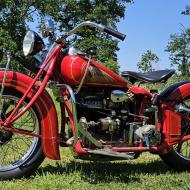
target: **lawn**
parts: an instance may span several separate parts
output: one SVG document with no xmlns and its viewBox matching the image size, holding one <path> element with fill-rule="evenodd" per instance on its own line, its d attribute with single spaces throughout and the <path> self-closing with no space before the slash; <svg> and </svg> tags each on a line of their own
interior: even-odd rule
<svg viewBox="0 0 190 190">
<path fill-rule="evenodd" d="M 92 189 L 101 190 L 129 190 L 150 190 L 190 190 L 190 172 L 186 172 L 178 173 L 171 171 L 162 161 L 157 155 L 153 155 L 148 153 L 143 153 L 137 160 L 129 161 L 95 162 L 76 160 L 73 157 L 69 149 L 65 148 L 61 149 L 61 153 L 62 161 L 54 161 L 47 159 L 43 162 L 34 175 L 29 178 L 24 178 L 19 180 L 5 181 L 0 181 L 0 189 L 5 190 L 76 190 L 88 190 Z M 55 103 L 59 114 L 60 112 L 57 102 Z"/>
<path fill-rule="evenodd" d="M 93 162 L 77 160 L 74 160 L 69 150 L 65 148 L 62 152 L 62 161 L 53 161 L 46 159 L 34 175 L 27 179 L 16 180 L 8 181 L 0 181 L 0 188 L 3 190 L 49 190 L 59 190 L 63 189 L 65 190 L 69 189 L 73 190 L 98 189 L 96 190 L 107 189 L 115 189 L 113 190 L 126 189 L 124 190 L 131 189 L 140 190 L 147 189 L 145 190 L 153 189 L 157 190 L 161 189 L 166 190 L 181 189 L 179 190 L 185 189 L 190 190 L 190 173 L 186 172 L 181 173 L 177 173 L 170 171 L 160 159 L 158 156 L 145 153 L 139 159 L 132 161 L 103 162 Z"/>
</svg>

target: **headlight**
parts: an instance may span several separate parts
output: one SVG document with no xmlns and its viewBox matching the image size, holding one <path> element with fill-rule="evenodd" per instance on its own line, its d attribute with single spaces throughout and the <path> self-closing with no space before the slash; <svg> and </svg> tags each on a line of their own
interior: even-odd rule
<svg viewBox="0 0 190 190">
<path fill-rule="evenodd" d="M 25 56 L 32 55 L 34 55 L 43 49 L 44 45 L 44 43 L 40 36 L 36 33 L 33 31 L 28 31 L 25 36 L 24 38 L 23 45 L 23 51 Z"/>
</svg>

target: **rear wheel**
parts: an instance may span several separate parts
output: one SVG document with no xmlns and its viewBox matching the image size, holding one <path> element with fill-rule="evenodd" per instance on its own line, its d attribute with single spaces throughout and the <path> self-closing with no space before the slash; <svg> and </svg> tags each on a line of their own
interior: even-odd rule
<svg viewBox="0 0 190 190">
<path fill-rule="evenodd" d="M 160 156 L 167 165 L 171 168 L 177 171 L 182 171 L 189 170 L 190 172 L 190 140 L 188 140 L 175 145 L 174 145 L 168 153 L 161 155 Z M 189 135 L 190 133 L 190 112 L 185 112 L 185 111 L 181 113 L 182 115 L 181 130 L 182 128 L 182 136 Z M 186 107 L 186 108 L 190 110 L 190 97 L 188 97 L 179 104 Z"/>
<path fill-rule="evenodd" d="M 40 138 L 30 136 L 22 134 L 7 132 L 0 128 L 0 178 L 3 179 L 21 178 L 21 177 L 30 175 L 34 172 L 44 159 L 44 155 L 42 151 Z M 22 116 L 17 120 L 9 127 L 29 131 L 35 134 L 40 134 L 40 129 L 39 114 L 35 108 L 36 107 L 32 107 Z M 4 122 L 17 104 L 20 99 L 21 94 L 17 92 L 9 90 L 5 92 L 0 102 L 1 113 L 1 117 Z M 27 102 L 26 100 L 21 106 L 20 110 L 26 106 Z"/>
</svg>

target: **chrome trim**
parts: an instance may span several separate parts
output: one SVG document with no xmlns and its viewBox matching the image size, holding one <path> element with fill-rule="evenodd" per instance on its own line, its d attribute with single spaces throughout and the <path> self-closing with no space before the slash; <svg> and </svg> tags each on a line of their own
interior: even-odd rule
<svg viewBox="0 0 190 190">
<path fill-rule="evenodd" d="M 75 131 L 74 136 L 74 141 L 73 145 L 77 145 L 76 144 L 78 140 L 79 135 L 78 132 L 78 121 L 77 117 L 76 102 L 75 95 L 72 89 L 69 85 L 63 84 L 58 84 L 55 86 L 62 88 L 66 88 L 68 91 L 70 95 L 71 99 L 71 101 L 70 102 L 72 111 L 74 126 Z"/>
<path fill-rule="evenodd" d="M 184 107 L 186 106 L 178 105 L 175 107 L 175 110 L 179 112 L 183 111 L 190 112 L 190 108 Z"/>
<path fill-rule="evenodd" d="M 68 48 L 68 55 L 84 55 L 86 54 L 77 49 L 72 46 Z"/>
<path fill-rule="evenodd" d="M 49 46 L 47 50 L 46 59 L 51 53 L 51 52 L 57 44 L 54 42 L 51 44 L 49 44 Z"/>
<path fill-rule="evenodd" d="M 67 33 L 63 35 L 56 38 L 56 42 L 58 43 L 62 43 L 66 38 L 72 35 L 77 33 L 82 27 L 87 26 L 97 28 L 101 31 L 104 31 L 105 28 L 106 27 L 100 24 L 95 23 L 90 21 L 86 21 L 84 22 L 83 22 L 78 25 L 73 29 Z"/>
<path fill-rule="evenodd" d="M 0 101 L 2 97 L 4 91 L 5 85 L 7 74 L 7 72 L 9 68 L 10 63 L 10 59 L 11 55 L 10 57 L 10 51 L 9 50 L 5 50 L 7 58 L 7 62 L 6 67 L 4 71 L 3 81 L 2 82 L 0 94 Z"/>
<path fill-rule="evenodd" d="M 72 102 L 76 104 L 75 94 L 74 93 L 72 89 L 69 85 L 63 84 L 59 84 L 55 85 L 58 87 L 65 88 L 68 90 L 72 100 Z"/>
<path fill-rule="evenodd" d="M 128 94 L 125 92 L 121 90 L 113 90 L 111 93 L 111 98 L 112 102 L 116 102 L 115 103 L 119 102 L 123 102 L 128 99 L 129 99 Z"/>
<path fill-rule="evenodd" d="M 25 56 L 27 56 L 31 54 L 34 48 L 35 39 L 35 35 L 33 31 L 28 31 L 24 37 L 23 44 L 23 52 Z M 28 47 L 29 45 L 29 49 Z"/>
<path fill-rule="evenodd" d="M 88 126 L 86 119 L 87 118 L 81 118 L 79 122 L 79 127 L 78 129 L 82 136 L 83 135 L 87 140 L 88 138 L 88 141 L 95 145 L 97 147 L 102 148 L 103 146 L 100 142 L 95 139 L 87 130 Z"/>
<path fill-rule="evenodd" d="M 110 157 L 114 159 L 114 158 L 118 159 L 118 158 L 126 160 L 130 160 L 134 159 L 134 156 L 131 155 L 123 152 L 119 152 L 113 151 L 114 150 L 107 148 L 103 148 L 105 149 L 86 149 L 86 150 L 88 153 L 97 155 L 106 156 Z"/>
<path fill-rule="evenodd" d="M 83 22 L 77 26 L 65 35 L 68 36 L 75 34 L 78 30 L 79 31 L 82 27 L 86 26 L 93 27 L 97 28 L 102 31 L 105 29 L 105 26 L 104 26 L 100 24 L 95 23 L 90 21 L 87 21 Z"/>
<path fill-rule="evenodd" d="M 76 91 L 76 94 L 78 94 L 81 88 L 84 83 L 86 77 L 90 64 L 91 58 L 88 58 L 88 61 L 86 69 L 82 79 L 81 80 L 81 81 Z"/>
<path fill-rule="evenodd" d="M 34 58 L 38 61 L 40 66 L 42 65 L 43 61 L 42 57 L 39 52 L 38 53 L 34 55 Z"/>
<path fill-rule="evenodd" d="M 57 44 L 55 42 L 51 44 L 50 43 L 48 50 L 47 48 L 47 52 L 45 56 L 43 57 L 45 57 L 41 65 L 40 64 L 40 68 L 44 65 L 45 61 L 51 53 L 53 49 L 54 49 Z M 53 60 L 54 59 L 51 59 L 44 69 L 46 71 L 47 71 L 49 67 Z"/>
<path fill-rule="evenodd" d="M 54 26 L 54 22 L 50 19 L 49 19 L 45 21 L 44 25 L 44 29 L 47 34 L 47 32 L 50 33 L 54 33 L 55 27 Z"/>
</svg>

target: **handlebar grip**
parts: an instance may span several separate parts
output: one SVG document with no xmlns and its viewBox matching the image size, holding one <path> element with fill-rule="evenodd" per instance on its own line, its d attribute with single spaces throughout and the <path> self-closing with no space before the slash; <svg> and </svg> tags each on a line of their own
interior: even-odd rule
<svg viewBox="0 0 190 190">
<path fill-rule="evenodd" d="M 125 39 L 126 35 L 114 30 L 113 29 L 108 27 L 104 27 L 103 31 L 106 32 L 106 33 L 111 35 L 123 41 Z"/>
</svg>

